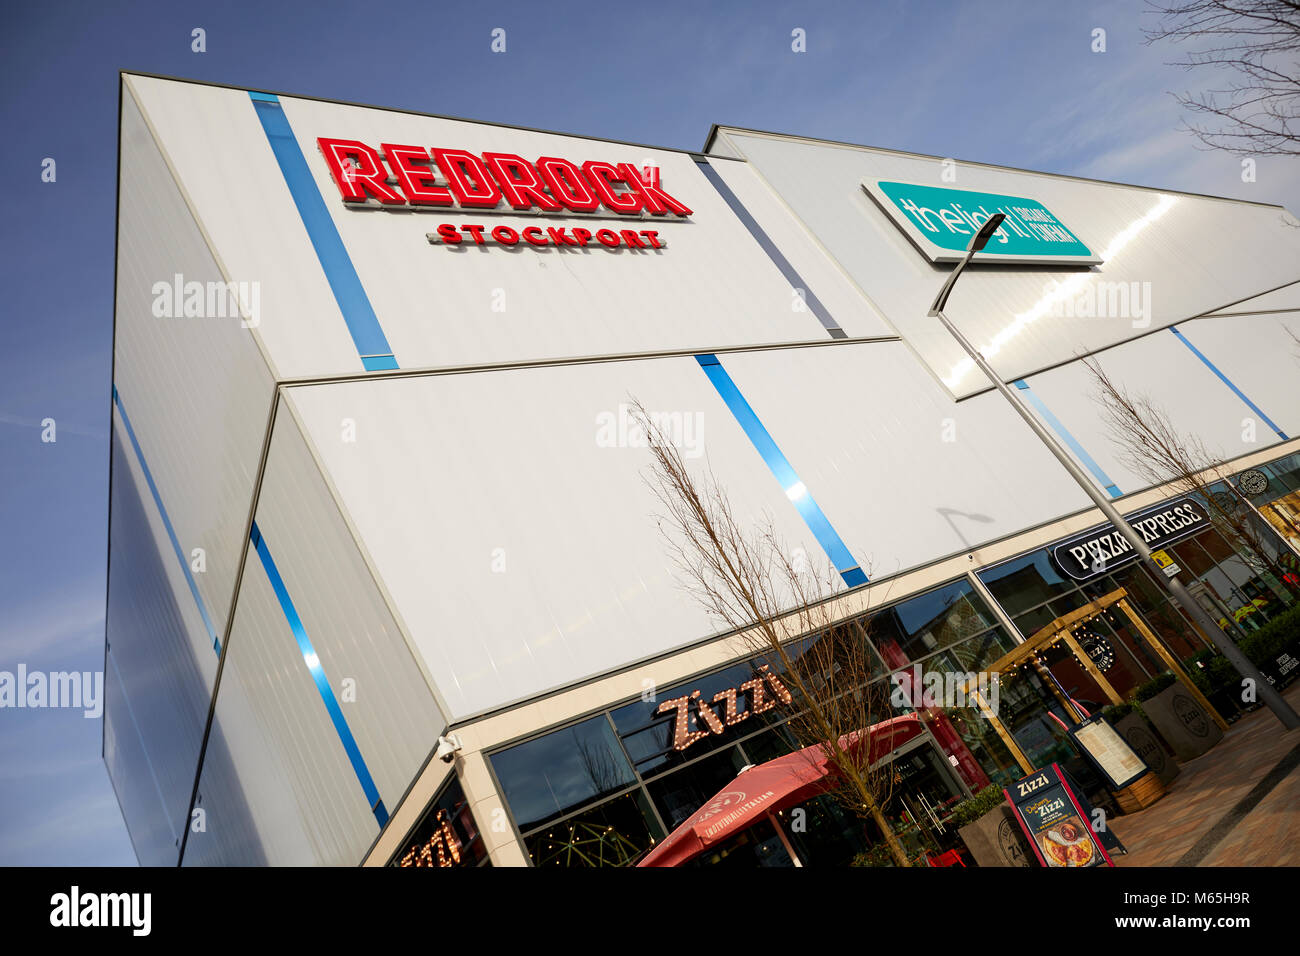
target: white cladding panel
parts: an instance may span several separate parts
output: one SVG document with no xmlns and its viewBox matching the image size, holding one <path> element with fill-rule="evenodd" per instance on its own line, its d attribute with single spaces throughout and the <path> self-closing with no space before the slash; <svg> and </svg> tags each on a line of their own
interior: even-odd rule
<svg viewBox="0 0 1300 956">
<path fill-rule="evenodd" d="M 106 626 L 107 639 L 104 755 L 139 862 L 143 865 L 175 865 L 190 799 L 218 658 L 191 592 L 120 416 L 114 411 L 112 443 L 112 522 Z"/>
<path fill-rule="evenodd" d="M 993 392 L 957 403 L 928 374 L 903 343 L 868 343 L 825 348 L 737 354 L 724 357 L 736 384 L 791 460 L 799 463 L 800 474 L 851 549 L 869 560 L 864 568 L 873 578 L 914 567 L 1081 509 L 1088 500 L 1001 397 Z"/>
<path fill-rule="evenodd" d="M 125 90 L 122 106 L 122 164 L 119 209 L 114 383 L 184 554 L 192 562 L 194 549 L 203 548 L 204 569 L 193 576 L 219 638 L 227 618 L 274 387 L 269 371 L 252 336 L 237 317 L 184 315 L 184 303 L 166 302 L 179 274 L 183 283 L 202 283 L 201 309 L 208 311 L 207 285 L 224 279 L 132 98 Z M 176 560 L 168 546 L 164 560 Z"/>
<path fill-rule="evenodd" d="M 1267 312 L 1300 311 L 1300 281 L 1227 306 L 1213 314 L 1220 315 Z"/>
<path fill-rule="evenodd" d="M 966 270 L 947 310 L 1008 381 L 1151 329 L 1186 319 L 1300 278 L 1300 230 L 1293 216 L 1278 208 L 974 165 L 957 165 L 955 182 L 944 182 L 940 160 L 867 149 L 727 130 L 728 142 L 738 148 L 858 283 L 885 317 L 959 397 L 984 387 L 983 378 L 926 312 L 950 268 L 930 265 L 860 187 L 864 178 L 908 181 L 1029 197 L 1041 201 L 1105 261 L 1089 271 L 1040 268 Z M 1090 295 L 1101 304 L 1082 317 L 1073 304 Z M 1118 306 L 1122 294 L 1131 299 L 1126 311 Z"/>
<path fill-rule="evenodd" d="M 257 508 L 257 526 L 381 799 L 389 810 L 395 807 L 446 726 L 425 677 L 388 609 L 292 415 L 280 409 Z M 221 761 L 205 765 L 204 778 L 230 792 L 229 776 L 238 782 L 268 863 L 356 863 L 379 830 L 356 774 L 279 603 L 275 600 L 261 555 L 252 552 L 244 572 L 234 632 L 218 698 L 218 724 L 232 758 L 232 774 L 223 774 Z M 250 863 L 247 842 L 202 850 L 185 862 Z M 286 815 L 308 816 L 301 827 L 273 833 Z M 288 761 L 282 769 L 267 771 L 279 761 Z M 331 820 L 342 823 L 335 836 Z"/>
<path fill-rule="evenodd" d="M 1177 433 L 1200 438 L 1210 453 L 1229 459 L 1252 453 L 1280 440 L 1260 421 L 1255 421 L 1253 441 L 1244 421 L 1257 416 L 1170 331 L 1161 331 L 1093 356 L 1115 384 L 1134 395 L 1144 395 L 1165 412 Z M 1107 426 L 1099 416 L 1097 400 L 1089 371 L 1078 361 L 1026 379 L 1030 387 L 1125 495 L 1142 489 L 1151 483 L 1122 464 Z M 1248 396 L 1252 392 L 1252 378 L 1236 382 Z"/>
<path fill-rule="evenodd" d="M 711 467 L 743 521 L 756 521 L 766 511 L 789 546 L 820 554 L 812 536 L 694 358 L 686 357 L 293 387 L 288 394 L 397 611 L 422 654 L 452 721 L 705 638 L 720 628 L 676 582 L 653 516 L 662 510 L 642 479 L 651 454 L 629 439 L 618 410 L 634 395 L 652 412 L 674 415 L 683 452 L 697 474 Z M 355 442 L 340 441 L 340 421 L 355 421 Z"/>
<path fill-rule="evenodd" d="M 1178 325 L 1179 331 L 1246 395 L 1269 418 L 1290 437 L 1300 436 L 1300 311 L 1273 315 L 1257 315 L 1205 318 Z M 1271 442 L 1276 436 L 1265 426 L 1260 429 L 1261 442 Z M 1243 406 L 1242 417 L 1254 415 Z"/>
<path fill-rule="evenodd" d="M 884 322 L 867 299 L 835 262 L 810 236 L 805 227 L 757 175 L 748 163 L 720 161 L 711 165 L 769 238 L 787 259 L 805 285 L 804 298 L 816 297 L 849 337 L 893 335 L 895 331 Z"/>
<path fill-rule="evenodd" d="M 379 830 L 362 791 L 270 583 L 254 553 L 242 583 L 199 788 L 200 804 L 206 816 L 205 831 L 189 834 L 184 865 L 351 865 L 358 862 Z"/>
<path fill-rule="evenodd" d="M 666 350 L 704 350 L 759 343 L 821 341 L 828 335 L 812 312 L 794 307 L 790 285 L 687 153 L 281 96 L 282 109 L 400 367 L 447 367 Z M 262 281 L 262 322 L 256 331 L 281 379 L 358 372 L 362 366 L 247 92 L 134 76 L 129 80 L 230 275 Z M 693 209 L 693 217 L 541 217 L 515 214 L 349 208 L 342 200 L 315 141 L 321 136 L 359 140 L 377 148 L 382 142 L 517 153 L 531 161 L 543 155 L 659 166 L 663 188 Z M 665 249 L 564 248 L 430 245 L 425 238 L 440 222 L 609 228 L 657 229 L 668 242 Z M 865 307 L 855 303 L 851 335 L 886 331 Z M 795 258 L 811 262 L 813 243 L 790 230 Z"/>
<path fill-rule="evenodd" d="M 361 372 L 363 368 L 343 318 L 247 92 L 128 74 L 123 81 L 140 105 L 170 162 L 178 184 L 193 205 L 203 229 L 231 281 L 259 282 L 261 319 L 252 333 L 261 343 L 277 379 L 321 372 Z M 130 175 L 129 159 L 123 155 L 123 179 Z"/>
</svg>

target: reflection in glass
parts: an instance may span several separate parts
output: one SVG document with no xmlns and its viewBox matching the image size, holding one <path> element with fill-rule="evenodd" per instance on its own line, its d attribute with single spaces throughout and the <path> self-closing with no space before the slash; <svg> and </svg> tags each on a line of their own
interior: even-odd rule
<svg viewBox="0 0 1300 956">
<path fill-rule="evenodd" d="M 656 824 L 641 792 L 637 790 L 610 800 L 586 812 L 543 828 L 525 839 L 528 851 L 537 867 L 582 867 L 631 866 L 663 836 Z"/>
<path fill-rule="evenodd" d="M 635 777 L 604 714 L 492 755 L 490 759 L 519 828 L 524 830 L 575 809 L 585 803 L 631 784 Z"/>
</svg>

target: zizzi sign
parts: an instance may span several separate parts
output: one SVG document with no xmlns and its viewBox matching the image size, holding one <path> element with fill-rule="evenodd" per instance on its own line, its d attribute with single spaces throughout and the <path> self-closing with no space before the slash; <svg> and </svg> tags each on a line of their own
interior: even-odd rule
<svg viewBox="0 0 1300 956">
<path fill-rule="evenodd" d="M 864 180 L 860 185 L 931 262 L 960 262 L 981 225 L 998 212 L 1007 217 L 980 255 L 981 260 L 1027 263 L 1098 264 L 1103 261 L 1040 202 L 1029 198 L 903 182 Z"/>
<path fill-rule="evenodd" d="M 588 161 L 579 165 L 565 158 L 542 156 L 532 163 L 518 154 L 490 152 L 477 154 L 461 149 L 432 148 L 384 143 L 377 149 L 358 140 L 319 138 L 316 142 L 345 203 L 367 203 L 371 198 L 388 207 L 444 207 L 472 211 L 494 210 L 505 204 L 514 212 L 593 213 L 600 209 L 622 216 L 691 216 L 692 210 L 660 187 L 656 176 L 644 174 L 631 164 Z"/>
<path fill-rule="evenodd" d="M 735 687 L 723 690 L 713 695 L 711 703 L 719 706 L 716 711 L 703 698 L 701 691 L 696 690 L 689 694 L 661 702 L 656 710 L 657 714 L 674 713 L 673 748 L 680 751 L 713 734 L 723 734 L 728 728 L 746 720 L 749 716 L 772 710 L 778 703 L 791 704 L 792 694 L 766 664 L 758 667 L 758 676 Z M 690 730 L 692 705 L 697 713 L 697 723 L 704 729 Z M 767 696 L 767 690 L 771 691 L 772 697 Z"/>
<path fill-rule="evenodd" d="M 1085 582 L 1137 557 L 1128 540 L 1112 525 L 1108 525 L 1074 537 L 1054 546 L 1052 552 L 1057 565 L 1071 578 Z M 1192 498 L 1185 498 L 1126 516 L 1126 520 L 1143 538 L 1146 544 L 1154 550 L 1186 537 L 1205 526 L 1206 516 L 1200 505 Z"/>
</svg>

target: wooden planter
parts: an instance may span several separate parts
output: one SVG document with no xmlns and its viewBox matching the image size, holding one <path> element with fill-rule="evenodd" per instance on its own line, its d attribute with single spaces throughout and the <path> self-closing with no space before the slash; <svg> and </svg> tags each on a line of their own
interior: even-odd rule
<svg viewBox="0 0 1300 956">
<path fill-rule="evenodd" d="M 1126 787 L 1114 793 L 1115 800 L 1121 811 L 1126 814 L 1136 812 L 1152 805 L 1165 796 L 1167 791 L 1158 776 L 1153 772 L 1148 772 Z"/>
<path fill-rule="evenodd" d="M 1222 739 L 1223 732 L 1215 721 L 1181 683 L 1176 683 L 1140 705 L 1147 717 L 1174 750 L 1179 760 L 1185 762 L 1203 754 Z"/>
<path fill-rule="evenodd" d="M 1178 774 L 1180 770 L 1177 760 L 1167 753 L 1158 733 L 1152 725 L 1138 713 L 1131 712 L 1115 724 L 1115 729 L 1158 778 L 1162 785 L 1168 785 Z"/>
<path fill-rule="evenodd" d="M 1032 867 L 1035 859 L 1009 806 L 1004 803 L 969 824 L 960 828 L 958 832 L 975 862 L 982 867 Z"/>
</svg>

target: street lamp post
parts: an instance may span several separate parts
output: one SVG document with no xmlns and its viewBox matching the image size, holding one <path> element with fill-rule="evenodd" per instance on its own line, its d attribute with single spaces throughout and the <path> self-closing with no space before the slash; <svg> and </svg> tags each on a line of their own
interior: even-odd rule
<svg viewBox="0 0 1300 956">
<path fill-rule="evenodd" d="M 1266 705 L 1288 730 L 1300 727 L 1300 717 L 1273 686 L 1223 631 L 1176 577 L 1169 577 L 1156 562 L 1144 539 L 1120 514 L 1053 435 L 1007 385 L 959 329 L 948 319 L 943 310 L 958 278 L 977 252 L 981 251 L 1006 217 L 998 213 L 987 220 L 973 239 L 966 255 L 957 265 L 942 287 L 927 315 L 938 319 L 976 365 L 1014 409 L 1154 573 L 1155 580 L 1163 585 L 1175 601 L 1224 655 L 1242 677 L 1252 681 L 1260 701 Z"/>
</svg>

